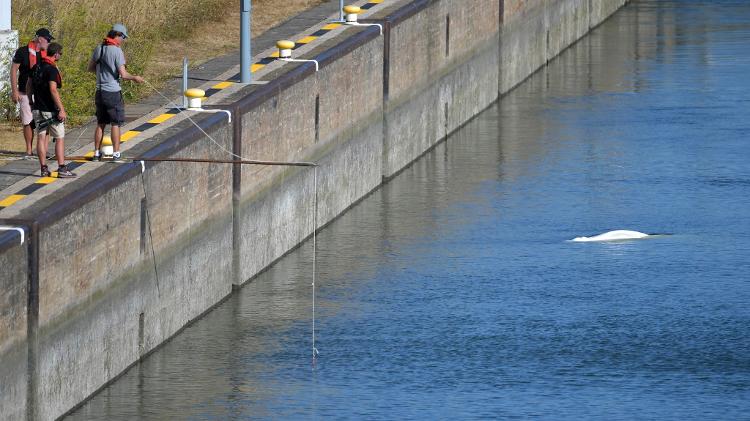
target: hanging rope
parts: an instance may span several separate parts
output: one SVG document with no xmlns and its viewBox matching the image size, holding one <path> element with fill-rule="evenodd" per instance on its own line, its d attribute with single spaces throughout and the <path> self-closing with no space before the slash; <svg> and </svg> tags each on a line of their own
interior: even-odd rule
<svg viewBox="0 0 750 421">
<path fill-rule="evenodd" d="M 313 186 L 314 194 L 312 234 L 313 238 L 312 275 L 312 363 L 314 367 L 320 352 L 316 347 L 316 333 L 315 328 L 316 316 L 315 312 L 316 308 L 315 296 L 317 249 L 317 212 L 318 204 L 317 181 L 317 168 L 318 164 L 310 162 L 290 162 L 253 160 L 239 155 L 225 148 L 204 130 L 186 113 L 186 118 L 194 125 L 212 142 L 220 149 L 236 159 L 230 160 L 219 160 L 195 158 L 140 158 L 121 160 L 127 162 L 140 161 L 143 169 L 141 176 L 143 183 L 145 200 L 145 180 L 142 175 L 145 170 L 145 162 L 174 162 L 197 163 L 213 163 L 255 165 L 288 166 L 294 166 L 313 167 Z M 149 236 L 151 240 L 151 248 L 157 284 L 157 289 L 159 288 L 157 267 L 152 237 L 150 218 L 146 201 L 146 208 L 147 222 L 149 226 Z M 181 108 L 147 81 L 144 82 L 168 102 L 173 108 Z M 87 159 L 84 157 L 72 157 L 69 159 Z"/>
<path fill-rule="evenodd" d="M 241 160 L 250 160 L 234 153 L 226 148 L 214 139 L 194 121 L 190 115 L 186 113 L 185 115 L 188 120 L 194 125 L 210 140 L 220 149 L 225 152 L 232 156 Z M 163 98 L 167 100 L 170 106 L 177 109 L 182 109 L 183 107 L 177 105 L 169 98 L 144 79 L 144 82 Z"/>
<path fill-rule="evenodd" d="M 142 184 L 144 195 L 144 203 L 146 218 L 146 220 L 148 227 L 149 240 L 151 252 L 157 290 L 158 297 L 160 297 L 160 291 L 159 278 L 153 240 L 151 224 L 149 208 L 148 200 L 146 191 L 145 176 L 144 178 L 145 168 L 145 164 L 142 164 L 142 169 L 141 176 Z"/>
<path fill-rule="evenodd" d="M 316 319 L 315 308 L 315 297 L 316 269 L 316 242 L 317 220 L 318 197 L 317 196 L 317 168 L 313 168 L 314 176 L 314 181 L 313 185 L 314 193 L 313 220 L 312 233 L 313 233 L 312 244 L 313 251 L 312 256 L 312 364 L 315 365 L 319 353 L 316 347 L 315 338 L 316 340 L 315 331 L 315 323 Z"/>
</svg>

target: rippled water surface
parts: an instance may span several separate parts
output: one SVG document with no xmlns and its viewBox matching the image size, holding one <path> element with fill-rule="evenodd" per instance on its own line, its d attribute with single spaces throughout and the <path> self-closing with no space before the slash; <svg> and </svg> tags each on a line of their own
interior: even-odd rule
<svg viewBox="0 0 750 421">
<path fill-rule="evenodd" d="M 400 419 L 537 418 L 558 419 L 750 419 L 750 19 L 750 1 L 680 1 L 635 1 L 522 85 L 327 228 L 318 236 L 317 368 L 311 367 L 311 245 L 304 245 L 138 365 L 72 415 L 69 419 Z M 645 240 L 614 243 L 571 243 L 564 240 L 615 229 L 674 234 Z"/>
</svg>

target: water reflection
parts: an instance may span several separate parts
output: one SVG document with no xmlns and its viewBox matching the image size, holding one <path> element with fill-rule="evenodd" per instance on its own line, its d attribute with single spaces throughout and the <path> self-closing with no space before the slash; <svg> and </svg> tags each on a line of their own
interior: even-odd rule
<svg viewBox="0 0 750 421">
<path fill-rule="evenodd" d="M 739 1 L 643 1 L 634 2 L 404 172 L 328 227 L 318 236 L 318 335 L 321 358 L 315 371 L 311 366 L 311 244 L 297 249 L 130 371 L 72 415 L 70 419 L 423 418 L 712 418 L 739 419 L 750 411 L 750 290 L 746 284 L 750 233 L 748 147 L 745 140 L 750 128 L 745 115 L 748 93 L 750 5 Z M 646 241 L 605 244 L 570 244 L 563 240 L 615 229 L 677 234 Z"/>
</svg>

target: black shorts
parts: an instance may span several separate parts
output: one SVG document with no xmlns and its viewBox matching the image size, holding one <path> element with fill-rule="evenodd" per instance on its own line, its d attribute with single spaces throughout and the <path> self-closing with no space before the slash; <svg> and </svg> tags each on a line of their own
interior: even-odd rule
<svg viewBox="0 0 750 421">
<path fill-rule="evenodd" d="M 121 126 L 125 124 L 125 120 L 124 103 L 121 91 L 116 92 L 112 92 L 97 90 L 95 95 L 96 115 L 98 124 L 110 124 L 114 126 Z"/>
</svg>

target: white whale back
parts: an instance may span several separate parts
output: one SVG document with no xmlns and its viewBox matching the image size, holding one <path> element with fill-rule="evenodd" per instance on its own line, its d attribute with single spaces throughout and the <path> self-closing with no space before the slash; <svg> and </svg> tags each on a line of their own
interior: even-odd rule
<svg viewBox="0 0 750 421">
<path fill-rule="evenodd" d="M 616 230 L 589 237 L 577 237 L 569 241 L 578 242 L 595 242 L 618 241 L 638 239 L 648 237 L 649 235 L 641 232 L 628 230 Z"/>
</svg>

